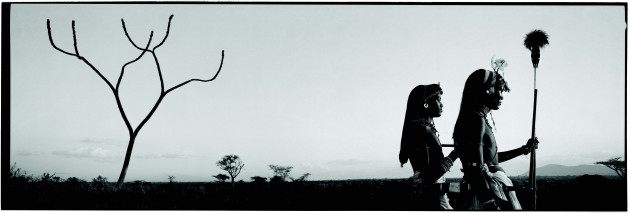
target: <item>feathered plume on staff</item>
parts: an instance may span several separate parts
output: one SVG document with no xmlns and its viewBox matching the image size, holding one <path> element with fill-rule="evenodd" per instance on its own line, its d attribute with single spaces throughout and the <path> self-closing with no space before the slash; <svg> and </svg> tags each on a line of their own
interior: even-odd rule
<svg viewBox="0 0 630 213">
<path fill-rule="evenodd" d="M 524 41 L 524 46 L 531 51 L 531 57 L 534 68 L 537 68 L 538 66 L 539 61 L 540 57 L 540 49 L 544 47 L 549 44 L 548 40 L 548 36 L 544 31 L 536 29 L 526 35 L 526 37 Z"/>
<path fill-rule="evenodd" d="M 533 110 L 532 133 L 532 139 L 536 138 L 535 130 L 536 116 L 537 95 L 536 80 L 536 70 L 537 70 L 540 58 L 540 49 L 544 47 L 549 44 L 548 40 L 548 36 L 543 30 L 536 29 L 526 35 L 524 42 L 524 46 L 531 51 L 531 59 L 533 64 L 534 70 L 534 105 Z M 530 190 L 532 190 L 532 206 L 533 210 L 536 210 L 536 200 L 537 196 L 536 193 L 537 189 L 536 182 L 536 151 L 537 145 L 531 150 L 530 161 L 529 179 L 530 185 Z"/>
</svg>

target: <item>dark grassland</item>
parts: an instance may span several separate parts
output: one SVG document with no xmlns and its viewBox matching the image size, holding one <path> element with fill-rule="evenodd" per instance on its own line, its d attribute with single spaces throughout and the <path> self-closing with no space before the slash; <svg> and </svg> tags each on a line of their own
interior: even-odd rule
<svg viewBox="0 0 630 213">
<path fill-rule="evenodd" d="M 74 178 L 67 180 L 50 178 L 31 180 L 13 178 L 8 182 L 2 184 L 2 201 L 1 205 L 3 210 L 135 210 L 139 209 L 158 210 L 412 210 L 417 209 L 415 197 L 412 193 L 411 184 L 404 179 L 341 180 L 289 182 L 241 182 L 232 187 L 230 183 L 189 183 L 185 182 L 153 183 L 138 181 L 127 183 L 119 189 L 113 188 L 114 183 L 95 178 L 91 183 Z M 594 175 L 551 177 L 539 177 L 538 206 L 537 210 L 551 211 L 628 211 L 626 180 L 615 177 L 605 177 Z M 516 192 L 525 210 L 529 210 L 530 196 L 524 191 Z M 512 177 L 516 186 L 525 186 L 527 177 Z M 449 194 L 452 203 L 456 200 L 458 194 Z M 456 178 L 447 182 L 459 182 Z"/>
</svg>

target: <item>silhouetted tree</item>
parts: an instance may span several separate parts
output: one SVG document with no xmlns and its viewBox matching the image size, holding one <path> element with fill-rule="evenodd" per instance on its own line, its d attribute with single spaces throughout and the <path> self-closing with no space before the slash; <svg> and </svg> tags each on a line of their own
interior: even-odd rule
<svg viewBox="0 0 630 213">
<path fill-rule="evenodd" d="M 9 178 L 9 182 L 14 183 L 21 183 L 32 182 L 36 179 L 33 176 L 29 174 L 25 171 L 20 168 L 17 167 L 16 163 L 15 162 L 10 168 Z"/>
<path fill-rule="evenodd" d="M 308 173 L 306 173 L 304 174 L 298 178 L 297 179 L 293 179 L 293 178 L 291 179 L 295 182 L 301 182 L 306 181 L 306 179 L 312 174 Z"/>
<path fill-rule="evenodd" d="M 229 176 L 228 176 L 224 174 L 219 174 L 214 176 L 212 177 L 214 177 L 220 182 L 224 182 L 229 179 Z"/>
<path fill-rule="evenodd" d="M 285 181 L 286 180 L 282 179 L 282 177 L 276 175 L 276 176 L 271 177 L 269 182 L 273 184 L 284 183 Z"/>
<path fill-rule="evenodd" d="M 62 182 L 62 179 L 60 177 L 56 176 L 56 173 L 51 174 L 47 172 L 45 173 L 44 173 L 39 177 L 39 181 L 44 183 L 53 182 Z"/>
<path fill-rule="evenodd" d="M 176 177 L 174 176 L 168 176 L 169 183 L 173 183 Z"/>
<path fill-rule="evenodd" d="M 606 161 L 601 161 L 594 163 L 597 164 L 603 165 L 615 171 L 620 177 L 625 179 L 626 177 L 626 160 L 621 161 L 620 158 L 622 157 L 615 157 L 617 158 L 612 158 Z"/>
<path fill-rule="evenodd" d="M 244 165 L 242 161 L 239 156 L 232 154 L 224 156 L 221 160 L 220 160 L 215 164 L 221 168 L 221 169 L 226 171 L 230 176 L 232 185 L 234 186 L 234 182 L 235 178 L 239 175 Z"/>
<path fill-rule="evenodd" d="M 98 177 L 92 179 L 92 183 L 91 183 L 94 187 L 99 189 L 103 189 L 107 188 L 108 184 L 107 179 L 106 177 L 102 177 L 100 174 Z"/>
<path fill-rule="evenodd" d="M 255 177 L 251 177 L 252 182 L 255 183 L 265 183 L 267 178 L 258 176 L 253 176 Z"/>
<path fill-rule="evenodd" d="M 208 82 L 214 80 L 218 75 L 221 70 L 224 56 L 224 52 L 222 51 L 221 63 L 215 75 L 211 78 L 207 80 L 195 79 L 191 79 L 170 88 L 165 88 L 164 82 L 160 65 L 155 51 L 164 44 L 169 34 L 171 22 L 173 15 L 169 17 L 168 25 L 165 36 L 160 43 L 156 45 L 151 49 L 149 48 L 151 44 L 153 36 L 153 31 L 151 31 L 147 44 L 143 47 L 138 46 L 131 38 L 128 33 L 123 19 L 121 19 L 123 30 L 127 38 L 134 47 L 141 51 L 139 56 L 123 65 L 116 84 L 114 85 L 93 65 L 84 56 L 79 53 L 77 43 L 75 28 L 75 20 L 72 21 L 72 28 L 74 48 L 74 52 L 63 50 L 56 46 L 53 41 L 49 19 L 47 19 L 47 25 L 49 41 L 55 49 L 67 55 L 73 56 L 82 61 L 92 69 L 107 85 L 113 93 L 120 113 L 128 130 L 129 140 L 122 168 L 116 187 L 118 187 L 123 184 L 129 164 L 134 143 L 139 132 L 155 112 L 165 96 L 174 90 L 193 81 Z M 123 75 L 127 66 L 136 62 L 146 54 L 144 53 L 150 53 L 154 59 L 159 77 L 161 88 L 159 97 L 150 111 L 139 124 L 139 125 L 134 128 L 129 121 L 122 104 L 119 93 L 119 89 Z"/>
<path fill-rule="evenodd" d="M 273 172 L 274 173 L 274 177 L 279 177 L 282 181 L 286 181 L 286 180 L 289 176 L 292 168 L 293 168 L 292 166 L 288 166 L 284 167 L 284 166 L 273 165 L 269 165 L 269 167 Z"/>
<path fill-rule="evenodd" d="M 65 180 L 65 182 L 70 183 L 76 184 L 77 183 L 85 183 L 87 182 L 83 180 L 76 177 L 69 177 L 69 178 Z"/>
</svg>

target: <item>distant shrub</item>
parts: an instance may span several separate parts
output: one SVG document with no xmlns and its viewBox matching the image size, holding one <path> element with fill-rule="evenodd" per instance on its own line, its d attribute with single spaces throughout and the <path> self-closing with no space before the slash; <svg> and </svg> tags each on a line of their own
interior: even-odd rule
<svg viewBox="0 0 630 213">
<path fill-rule="evenodd" d="M 91 181 L 92 186 L 96 188 L 96 189 L 103 190 L 108 189 L 110 188 L 110 184 L 107 182 L 107 178 L 100 175 L 97 177 L 92 179 L 92 183 Z"/>
<path fill-rule="evenodd" d="M 583 175 L 576 178 L 575 180 L 582 183 L 600 183 L 607 180 L 607 178 L 600 175 L 591 175 L 585 174 L 587 175 Z"/>
<path fill-rule="evenodd" d="M 216 178 L 219 182 L 224 182 L 230 178 L 230 177 L 224 174 L 219 174 L 212 177 Z"/>
<path fill-rule="evenodd" d="M 88 183 L 84 180 L 80 179 L 76 177 L 69 177 L 69 178 L 65 180 L 65 182 L 70 183 Z"/>
<path fill-rule="evenodd" d="M 17 168 L 16 163 L 15 163 L 10 167 L 9 182 L 14 183 L 19 183 L 34 182 L 35 180 L 32 175 L 29 174 L 25 171 L 20 168 Z"/>
<path fill-rule="evenodd" d="M 271 178 L 269 182 L 272 183 L 284 183 L 285 181 L 286 180 L 279 176 L 275 176 Z"/>
<path fill-rule="evenodd" d="M 308 173 L 305 173 L 305 174 L 296 179 L 292 179 L 294 178 L 291 179 L 295 182 L 302 182 L 306 181 L 306 179 L 312 174 Z"/>
<path fill-rule="evenodd" d="M 105 183 L 107 182 L 107 178 L 105 177 L 100 176 L 102 175 L 97 176 L 99 177 L 93 178 L 92 183 Z"/>
<path fill-rule="evenodd" d="M 47 173 L 43 173 L 38 179 L 38 180 L 43 183 L 56 182 L 54 183 L 62 182 L 62 179 L 60 177 L 56 176 L 56 173 L 51 174 L 46 172 Z"/>
<path fill-rule="evenodd" d="M 267 178 L 258 176 L 253 176 L 255 177 L 251 177 L 252 182 L 255 183 L 266 183 Z"/>
</svg>

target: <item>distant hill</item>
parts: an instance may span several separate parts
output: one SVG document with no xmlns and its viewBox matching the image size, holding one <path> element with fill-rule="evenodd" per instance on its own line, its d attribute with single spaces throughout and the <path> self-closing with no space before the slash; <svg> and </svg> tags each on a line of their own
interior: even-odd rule
<svg viewBox="0 0 630 213">
<path fill-rule="evenodd" d="M 589 165 L 567 166 L 555 164 L 550 164 L 542 167 L 538 167 L 536 171 L 536 176 L 579 176 L 587 174 L 591 175 L 614 176 L 618 176 L 613 170 L 606 167 L 602 165 Z M 528 176 L 528 172 L 520 175 L 523 176 Z"/>
</svg>

